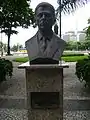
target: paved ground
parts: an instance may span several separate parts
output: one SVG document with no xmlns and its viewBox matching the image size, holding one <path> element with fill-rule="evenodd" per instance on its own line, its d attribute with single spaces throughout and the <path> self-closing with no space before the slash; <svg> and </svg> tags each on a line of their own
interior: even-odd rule
<svg viewBox="0 0 90 120">
<path fill-rule="evenodd" d="M 13 64 L 14 66 L 13 76 L 10 80 L 8 77 L 8 81 L 4 81 L 0 86 L 0 120 L 27 120 L 27 113 L 25 101 L 26 101 L 25 81 L 25 71 L 21 69 L 18 69 L 17 66 L 21 63 L 15 63 Z M 83 84 L 79 82 L 76 76 L 75 75 L 75 63 L 69 63 L 70 67 L 66 69 L 64 69 L 64 120 L 89 120 L 90 118 L 90 94 L 85 91 L 85 89 L 83 89 Z"/>
</svg>

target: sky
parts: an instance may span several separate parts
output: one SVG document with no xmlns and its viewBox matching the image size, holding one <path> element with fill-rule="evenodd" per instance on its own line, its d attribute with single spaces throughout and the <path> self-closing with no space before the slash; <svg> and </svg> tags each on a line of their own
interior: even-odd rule
<svg viewBox="0 0 90 120">
<path fill-rule="evenodd" d="M 62 31 L 62 34 L 68 31 L 76 31 L 76 30 L 80 31 L 84 29 L 88 24 L 87 23 L 88 18 L 90 17 L 90 12 L 89 14 L 90 8 L 90 2 L 83 7 L 78 8 L 74 13 L 62 15 L 62 25 L 61 23 L 62 29 L 61 27 Z M 37 28 L 29 27 L 28 29 L 18 28 L 17 27 L 18 34 L 16 35 L 12 35 L 11 38 L 10 42 L 10 46 L 14 46 L 12 45 L 16 44 L 14 45 L 18 44 L 22 45 L 21 44 L 24 46 L 25 45 L 25 41 L 29 39 L 37 32 Z M 34 11 L 35 9 L 35 8 L 37 5 L 38 4 L 41 2 L 47 2 L 51 4 L 55 7 L 55 9 L 58 7 L 57 0 L 31 0 L 30 7 L 31 5 L 31 9 L 32 7 Z M 3 32 L 2 37 L 2 39 L 3 43 L 7 43 L 7 37 Z M 1 38 L 1 33 L 0 36 Z"/>
</svg>

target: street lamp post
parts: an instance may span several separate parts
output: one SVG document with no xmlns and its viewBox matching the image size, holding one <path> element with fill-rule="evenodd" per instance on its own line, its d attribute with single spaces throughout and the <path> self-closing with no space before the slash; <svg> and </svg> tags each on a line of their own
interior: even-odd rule
<svg viewBox="0 0 90 120">
<path fill-rule="evenodd" d="M 60 16 L 59 20 L 60 20 L 59 22 L 60 26 L 60 38 L 61 38 L 61 0 L 60 0 L 59 5 L 60 11 L 59 12 Z"/>
</svg>

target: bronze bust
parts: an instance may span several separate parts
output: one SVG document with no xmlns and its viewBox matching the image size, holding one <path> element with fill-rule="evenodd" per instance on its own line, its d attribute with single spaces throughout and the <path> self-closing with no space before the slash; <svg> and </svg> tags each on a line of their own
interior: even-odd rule
<svg viewBox="0 0 90 120">
<path fill-rule="evenodd" d="M 55 23 L 56 20 L 55 15 L 55 11 L 54 7 L 50 4 L 46 2 L 41 2 L 43 3 L 38 4 L 35 10 L 35 17 L 36 23 L 38 27 L 38 30 L 36 34 L 31 38 L 25 42 L 26 47 L 29 59 L 30 59 L 30 64 L 58 64 L 59 62 L 59 60 L 62 54 L 66 44 L 66 42 L 59 37 L 52 31 L 52 27 Z"/>
</svg>

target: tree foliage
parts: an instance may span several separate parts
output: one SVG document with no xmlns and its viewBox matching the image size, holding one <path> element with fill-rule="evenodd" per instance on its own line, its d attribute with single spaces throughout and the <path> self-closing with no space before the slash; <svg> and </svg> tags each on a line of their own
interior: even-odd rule
<svg viewBox="0 0 90 120">
<path fill-rule="evenodd" d="M 84 28 L 85 34 L 86 32 L 86 40 L 89 40 L 90 42 L 90 17 L 88 20 L 88 27 Z"/>
<path fill-rule="evenodd" d="M 18 44 L 17 45 L 13 45 L 11 49 L 11 50 L 15 52 L 19 50 L 17 49 L 23 48 L 23 46 Z"/>
<path fill-rule="evenodd" d="M 57 0 L 57 2 L 59 5 L 59 6 L 56 11 L 58 12 L 56 13 L 59 13 L 63 11 L 64 13 L 68 12 L 69 13 L 77 8 L 77 7 L 82 6 L 86 4 L 88 0 Z"/>
<path fill-rule="evenodd" d="M 10 36 L 13 34 L 17 34 L 18 32 L 14 29 L 16 28 L 22 26 L 20 27 L 27 28 L 32 24 L 33 24 L 34 20 L 34 14 L 31 8 L 30 7 L 30 6 L 27 0 L 2 0 L 4 1 L 0 0 L 0 24 L 1 32 L 4 32 L 8 37 L 8 56 L 10 53 Z"/>
<path fill-rule="evenodd" d="M 84 82 L 85 83 L 85 87 L 89 88 L 90 90 L 90 57 L 89 55 L 87 59 L 79 60 L 77 61 L 76 66 L 76 74 L 78 78 L 80 81 L 80 82 Z"/>
<path fill-rule="evenodd" d="M 67 42 L 66 50 L 90 50 L 90 40 L 83 40 L 80 42 L 79 40 L 78 42 L 70 41 Z"/>
<path fill-rule="evenodd" d="M 0 58 L 0 82 L 5 81 L 7 76 L 12 77 L 13 69 L 13 65 L 11 61 L 7 60 L 3 59 L 5 58 Z"/>
</svg>

